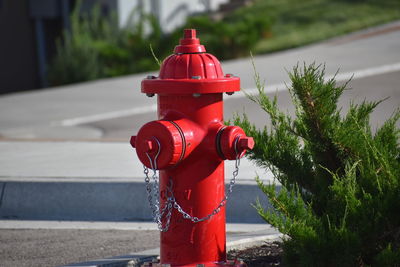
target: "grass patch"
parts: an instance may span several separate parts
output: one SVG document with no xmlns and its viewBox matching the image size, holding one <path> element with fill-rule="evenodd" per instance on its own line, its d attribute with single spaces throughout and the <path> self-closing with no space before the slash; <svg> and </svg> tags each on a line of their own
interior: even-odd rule
<svg viewBox="0 0 400 267">
<path fill-rule="evenodd" d="M 251 6 L 238 10 L 229 16 L 232 18 L 240 19 L 240 17 L 250 13 L 254 16 L 266 16 L 271 17 L 272 21 L 271 27 L 269 35 L 257 42 L 253 50 L 255 53 L 260 54 L 296 47 L 347 33 L 380 24 L 389 22 L 400 18 L 400 1 L 390 0 L 372 0 L 368 1 L 362 0 L 306 0 L 302 1 L 292 0 L 258 0 Z"/>
</svg>

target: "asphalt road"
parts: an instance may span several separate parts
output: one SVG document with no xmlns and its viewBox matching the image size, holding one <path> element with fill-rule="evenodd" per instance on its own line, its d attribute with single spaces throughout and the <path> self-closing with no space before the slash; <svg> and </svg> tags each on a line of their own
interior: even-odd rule
<svg viewBox="0 0 400 267">
<path fill-rule="evenodd" d="M 339 100 L 338 106 L 342 108 L 344 114 L 348 109 L 350 102 L 360 103 L 365 100 L 368 101 L 378 101 L 383 99 L 387 99 L 377 107 L 375 111 L 371 116 L 371 125 L 374 127 L 380 126 L 384 120 L 389 118 L 396 108 L 400 106 L 400 90 L 399 86 L 400 78 L 400 72 L 396 71 L 378 75 L 373 75 L 368 77 L 351 80 L 348 86 L 348 90 L 345 91 Z M 113 140 L 126 140 L 128 136 L 136 133 L 145 122 L 156 119 L 154 113 L 148 113 L 100 121 L 89 123 L 84 125 L 101 130 L 103 138 Z M 235 98 L 225 97 L 225 109 L 226 119 L 231 119 L 234 114 L 241 114 L 246 113 L 250 119 L 256 126 L 261 127 L 269 124 L 269 119 L 261 108 L 245 97 Z M 278 101 L 278 105 L 282 111 L 286 111 L 293 116 L 294 112 L 294 107 L 291 101 L 290 95 L 287 90 L 282 90 L 275 93 L 267 93 L 271 97 L 277 95 Z M 343 82 L 337 83 L 342 84 Z"/>
<path fill-rule="evenodd" d="M 149 249 L 154 248 L 159 246 L 159 231 L 137 230 L 95 230 L 41 229 L 29 230 L 19 229 L 17 230 L 0 230 L 0 267 L 36 267 L 59 266 L 71 263 L 82 262 L 116 256 L 127 255 Z"/>
<path fill-rule="evenodd" d="M 47 221 L 0 221 L 0 267 L 13 267 L 18 266 L 34 267 L 59 266 L 69 264 L 87 262 L 87 266 L 93 266 L 94 263 L 88 263 L 96 260 L 119 257 L 144 255 L 140 252 L 159 247 L 159 233 L 156 224 L 152 222 L 101 222 Z M 278 234 L 276 230 L 265 224 L 227 224 L 227 233 L 228 246 L 241 246 L 247 243 L 272 238 Z M 153 251 L 147 251 L 146 255 L 153 255 Z"/>
</svg>

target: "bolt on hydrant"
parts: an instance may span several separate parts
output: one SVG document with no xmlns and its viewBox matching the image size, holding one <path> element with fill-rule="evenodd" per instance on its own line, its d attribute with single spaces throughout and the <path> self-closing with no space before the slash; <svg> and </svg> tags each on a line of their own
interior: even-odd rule
<svg viewBox="0 0 400 267">
<path fill-rule="evenodd" d="M 223 93 L 230 95 L 240 90 L 240 79 L 230 74 L 224 75 L 219 62 L 213 55 L 206 53 L 205 47 L 201 45 L 194 29 L 186 29 L 179 45 L 175 47 L 174 54 L 164 60 L 158 77 L 150 76 L 141 83 L 141 91 L 149 96 L 157 95 L 158 109 L 158 120 L 147 123 L 140 129 L 137 135 L 131 137 L 131 144 L 136 150 L 138 157 L 144 166 L 145 179 L 149 202 L 153 217 L 161 232 L 160 243 L 160 262 L 146 264 L 150 266 L 245 266 L 244 263 L 227 261 L 226 254 L 225 207 L 239 171 L 240 159 L 248 149 L 252 149 L 254 145 L 253 138 L 247 136 L 240 127 L 223 125 Z M 237 161 L 227 192 L 225 194 L 224 171 L 224 163 L 225 159 Z"/>
</svg>

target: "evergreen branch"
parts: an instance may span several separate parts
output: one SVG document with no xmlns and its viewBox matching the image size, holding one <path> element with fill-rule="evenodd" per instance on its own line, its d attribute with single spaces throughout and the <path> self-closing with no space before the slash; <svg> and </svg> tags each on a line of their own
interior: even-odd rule
<svg viewBox="0 0 400 267">
<path fill-rule="evenodd" d="M 326 83 L 324 83 L 325 66 L 319 71 L 321 65 L 317 66 L 313 64 L 308 67 L 304 66 L 303 73 L 298 68 L 298 66 L 294 67 L 293 72 L 290 76 L 292 83 L 292 91 L 301 107 L 297 108 L 298 118 L 296 125 L 300 132 L 304 132 L 302 135 L 310 145 L 310 149 L 313 150 L 315 163 L 325 166 L 334 171 L 342 169 L 343 164 L 340 159 L 338 151 L 331 137 L 332 133 L 332 122 L 337 121 L 339 117 L 337 112 L 335 112 L 338 97 L 344 89 L 344 87 L 335 87 L 334 81 L 330 80 Z M 327 181 L 327 185 L 331 182 Z"/>
<path fill-rule="evenodd" d="M 257 146 L 250 153 L 249 157 L 261 165 L 267 166 L 274 165 L 279 169 L 281 173 L 289 173 L 292 179 L 288 179 L 284 177 L 277 177 L 281 183 L 286 183 L 291 180 L 293 180 L 310 192 L 315 192 L 315 188 L 313 184 L 315 173 L 312 169 L 310 164 L 305 165 L 302 161 L 306 159 L 301 153 L 299 142 L 301 135 L 296 129 L 291 121 L 290 117 L 286 115 L 277 108 L 277 96 L 275 95 L 272 101 L 269 99 L 264 90 L 264 84 L 261 80 L 260 75 L 256 69 L 254 60 L 252 60 L 252 64 L 254 72 L 254 78 L 258 92 L 258 96 L 250 95 L 246 94 L 252 101 L 256 103 L 268 114 L 271 119 L 272 128 L 270 133 L 268 134 L 265 128 L 261 135 L 254 127 L 249 127 L 248 119 L 244 116 L 243 120 L 236 119 L 235 123 L 242 126 L 246 131 L 250 130 L 249 134 L 255 137 L 256 144 L 263 142 L 266 148 Z M 270 162 L 270 164 L 265 164 L 262 162 Z M 293 186 L 295 184 L 290 182 Z M 300 171 L 302 168 L 304 171 Z"/>
<path fill-rule="evenodd" d="M 395 179 L 395 178 L 391 172 L 387 162 L 383 159 L 385 158 L 379 150 L 373 144 L 370 140 L 371 139 L 369 136 L 368 137 L 364 131 L 361 131 L 361 132 L 368 147 L 371 151 L 374 158 L 377 162 L 380 162 L 381 166 L 380 168 L 387 174 L 387 176 L 393 179 Z M 381 188 L 379 180 L 377 174 L 376 176 L 377 180 L 376 180 L 378 188 L 382 193 L 382 188 Z M 361 129 L 361 125 L 360 127 L 357 121 L 355 122 Z"/>
</svg>

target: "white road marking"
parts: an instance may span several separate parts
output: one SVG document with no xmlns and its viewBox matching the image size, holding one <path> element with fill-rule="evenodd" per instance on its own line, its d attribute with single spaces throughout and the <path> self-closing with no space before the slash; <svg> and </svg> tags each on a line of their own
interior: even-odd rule
<svg viewBox="0 0 400 267">
<path fill-rule="evenodd" d="M 350 79 L 354 79 L 352 80 L 373 76 L 393 72 L 400 71 L 400 63 L 394 63 L 396 64 L 391 64 L 359 70 L 351 72 L 339 73 L 335 76 L 336 75 L 329 75 L 325 77 L 325 81 L 331 79 L 334 77 L 337 82 L 347 81 Z M 278 92 L 282 90 L 286 90 L 286 83 L 280 83 L 272 85 L 265 87 L 265 92 L 269 93 Z M 243 89 L 246 93 L 251 95 L 258 94 L 258 88 L 252 88 L 250 89 Z M 232 95 L 230 98 L 240 98 L 245 96 L 245 94 L 241 92 L 242 93 Z"/>
<path fill-rule="evenodd" d="M 342 73 L 338 73 L 336 76 L 336 80 L 339 81 L 344 81 L 349 80 L 352 76 L 354 80 L 355 79 L 358 79 L 373 76 L 392 72 L 399 71 L 400 69 L 400 61 L 399 63 L 384 65 L 376 67 L 370 68 L 365 69 L 352 72 Z M 327 77 L 327 79 L 331 79 L 334 75 L 330 75 L 332 76 Z"/>
<path fill-rule="evenodd" d="M 153 105 L 133 108 L 131 109 L 121 110 L 110 112 L 85 116 L 74 118 L 62 120 L 60 123 L 55 123 L 55 124 L 63 126 L 75 126 L 90 123 L 106 120 L 130 116 L 134 115 L 147 114 L 145 113 L 155 112 L 157 108 L 156 104 Z"/>
<path fill-rule="evenodd" d="M 85 116 L 62 120 L 53 124 L 64 126 L 75 126 L 90 123 L 111 119 L 144 114 L 156 111 L 157 105 L 153 105 L 149 106 L 138 107 L 130 109 L 121 110 Z M 398 63 L 390 64 L 358 70 L 353 71 L 344 73 L 338 73 L 335 78 L 337 82 L 346 81 L 351 78 L 358 79 L 378 75 L 398 71 L 400 71 L 400 62 Z M 277 92 L 282 90 L 286 90 L 285 82 L 271 85 L 265 87 L 265 92 L 269 93 L 273 92 Z M 225 100 L 240 98 L 246 97 L 244 93 L 240 92 L 226 98 Z M 258 92 L 257 88 L 243 89 L 248 94 L 257 94 Z M 331 79 L 334 75 L 326 76 L 326 80 Z"/>
</svg>

